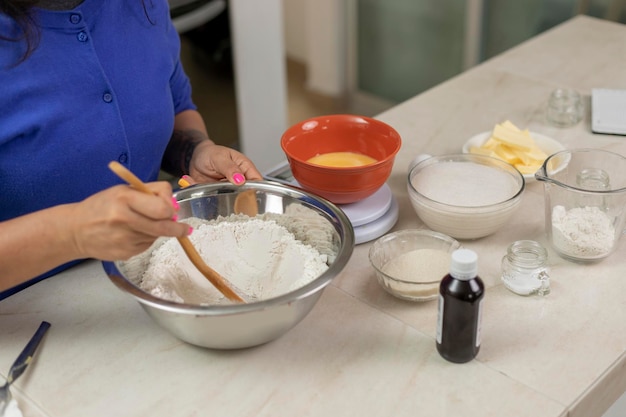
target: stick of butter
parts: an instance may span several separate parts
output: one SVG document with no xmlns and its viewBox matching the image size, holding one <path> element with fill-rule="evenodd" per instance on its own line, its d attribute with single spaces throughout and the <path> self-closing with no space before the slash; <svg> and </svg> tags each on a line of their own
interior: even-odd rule
<svg viewBox="0 0 626 417">
<path fill-rule="evenodd" d="M 480 146 L 475 146 L 470 148 L 470 153 L 492 156 L 503 160 L 513 165 L 523 174 L 531 174 L 537 171 L 541 166 L 547 157 L 546 153 L 539 148 L 530 134 L 528 130 L 521 130 L 507 119 L 506 121 L 495 126 L 490 137 Z"/>
</svg>

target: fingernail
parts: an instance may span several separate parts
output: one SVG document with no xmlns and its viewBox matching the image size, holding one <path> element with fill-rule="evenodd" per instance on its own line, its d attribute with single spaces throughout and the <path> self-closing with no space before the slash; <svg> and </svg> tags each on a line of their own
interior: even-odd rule
<svg viewBox="0 0 626 417">
<path fill-rule="evenodd" d="M 245 177 L 240 173 L 237 173 L 233 175 L 233 179 L 234 183 L 238 185 L 243 183 L 245 181 Z"/>
<path fill-rule="evenodd" d="M 181 188 L 185 188 L 190 186 L 191 184 L 185 177 L 189 178 L 188 176 L 184 176 L 178 180 L 178 184 Z"/>
<path fill-rule="evenodd" d="M 171 202 L 172 200 L 172 204 L 175 209 L 175 210 L 179 210 L 180 206 L 178 202 L 175 197 L 172 197 Z"/>
<path fill-rule="evenodd" d="M 188 232 L 187 235 L 190 235 L 193 231 L 194 230 L 193 227 L 189 226 Z"/>
<path fill-rule="evenodd" d="M 176 214 L 172 217 L 172 221 L 176 222 L 178 219 L 178 215 Z"/>
</svg>

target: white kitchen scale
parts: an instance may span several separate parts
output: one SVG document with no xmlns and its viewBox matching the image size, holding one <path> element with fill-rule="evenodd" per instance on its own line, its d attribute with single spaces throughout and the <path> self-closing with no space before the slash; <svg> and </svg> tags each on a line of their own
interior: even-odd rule
<svg viewBox="0 0 626 417">
<path fill-rule="evenodd" d="M 353 227 L 355 236 L 355 244 L 364 243 L 375 239 L 381 236 L 391 229 L 397 223 L 399 210 L 397 202 L 389 186 L 385 183 L 382 187 L 369 197 L 357 202 L 348 204 L 336 204 L 346 215 L 350 221 Z M 298 182 L 293 176 L 288 162 L 285 161 L 264 175 L 265 179 L 295 186 L 299 186 Z"/>
</svg>

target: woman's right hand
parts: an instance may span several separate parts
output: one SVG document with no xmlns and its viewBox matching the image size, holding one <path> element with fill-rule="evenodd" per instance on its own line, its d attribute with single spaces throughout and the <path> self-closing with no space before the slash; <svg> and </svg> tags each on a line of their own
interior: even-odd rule
<svg viewBox="0 0 626 417">
<path fill-rule="evenodd" d="M 178 208 L 178 204 L 172 196 L 172 189 L 169 183 L 161 181 L 146 184 L 155 195 L 146 194 L 126 185 L 115 186 L 94 195 L 73 206 L 71 221 L 71 239 L 80 258 L 94 258 L 107 261 L 125 260 L 146 250 L 159 236 L 180 237 L 188 235 L 191 230 L 189 225 L 176 222 Z"/>
<path fill-rule="evenodd" d="M 172 197 L 172 188 L 168 182 L 154 182 L 146 185 L 156 194 L 149 195 L 125 185 L 114 186 L 91 196 L 81 202 L 59 205 L 8 220 L 0 223 L 0 291 L 15 286 L 72 260 L 91 258 L 108 261 L 125 260 L 146 250 L 159 236 L 180 237 L 188 235 L 192 229 L 187 224 L 175 222 L 178 205 Z"/>
</svg>

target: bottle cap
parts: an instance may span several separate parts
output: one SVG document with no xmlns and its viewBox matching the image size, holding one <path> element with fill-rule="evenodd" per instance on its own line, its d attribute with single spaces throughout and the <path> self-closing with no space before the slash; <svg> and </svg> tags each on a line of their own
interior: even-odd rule
<svg viewBox="0 0 626 417">
<path fill-rule="evenodd" d="M 476 277 L 477 275 L 477 256 L 474 251 L 467 249 L 457 249 L 452 253 L 450 269 L 450 275 L 457 279 L 466 281 Z"/>
</svg>

